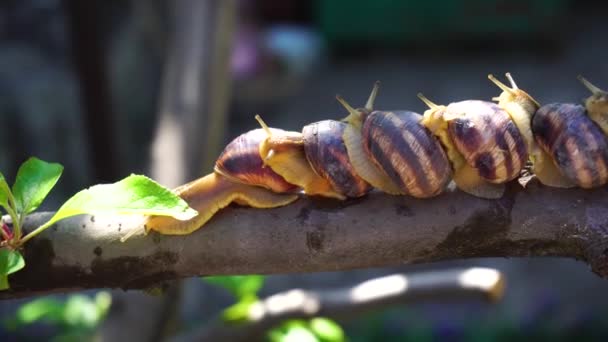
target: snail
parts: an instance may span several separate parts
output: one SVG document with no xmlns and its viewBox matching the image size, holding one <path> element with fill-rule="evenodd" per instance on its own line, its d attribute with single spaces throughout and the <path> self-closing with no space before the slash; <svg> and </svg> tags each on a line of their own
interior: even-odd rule
<svg viewBox="0 0 608 342">
<path fill-rule="evenodd" d="M 605 135 L 608 135 L 608 92 L 605 91 L 595 86 L 579 74 L 578 78 L 583 84 L 587 88 L 591 91 L 592 95 L 585 100 L 585 106 L 589 116 L 602 130 Z"/>
<path fill-rule="evenodd" d="M 532 129 L 536 140 L 549 159 L 544 162 L 554 164 L 552 179 L 560 180 L 561 187 L 567 187 L 578 186 L 582 188 L 592 188 L 604 185 L 608 182 L 608 142 L 599 125 L 595 124 L 591 113 L 586 110 L 582 105 L 566 103 L 553 103 L 542 106 L 535 114 L 532 121 Z"/>
<path fill-rule="evenodd" d="M 233 202 L 258 208 L 269 208 L 287 205 L 298 198 L 297 192 L 299 188 L 286 180 L 271 169 L 265 166 L 259 152 L 260 143 L 266 139 L 268 133 L 262 129 L 255 129 L 240 135 L 227 145 L 216 161 L 214 172 L 208 175 L 174 189 L 175 193 L 181 197 L 200 214 L 191 220 L 181 221 L 170 217 L 160 216 L 149 217 L 145 225 L 146 232 L 154 230 L 163 234 L 180 235 L 189 234 L 203 225 L 218 211 Z M 271 129 L 272 134 L 279 136 L 290 136 L 289 132 L 278 129 Z"/>
<path fill-rule="evenodd" d="M 580 80 L 592 93 L 583 106 L 572 104 L 551 104 L 540 107 L 539 103 L 517 86 L 508 72 L 509 87 L 491 75 L 487 77 L 503 91 L 498 97 L 492 98 L 498 103 L 476 100 L 467 100 L 440 106 L 418 93 L 419 98 L 430 107 L 422 115 L 409 111 L 381 111 L 372 109 L 380 86 L 376 81 L 365 107 L 356 109 L 340 96 L 335 97 L 349 113 L 342 121 L 326 120 L 308 124 L 299 132 L 269 128 L 260 116 L 255 115 L 261 127 L 242 134 L 229 143 L 217 159 L 213 173 L 173 190 L 200 214 L 187 222 L 167 217 L 153 216 L 147 219 L 145 229 L 173 235 L 188 234 L 202 226 L 219 210 L 233 202 L 258 208 L 270 208 L 286 205 L 298 199 L 298 193 L 340 199 L 363 196 L 373 188 L 394 195 L 408 195 L 419 198 L 433 197 L 441 193 L 451 178 L 461 190 L 482 198 L 500 198 L 504 192 L 504 183 L 517 178 L 529 159 L 534 172 L 543 184 L 561 187 L 579 186 L 585 188 L 595 187 L 608 183 L 608 139 L 602 132 L 608 135 L 608 94 L 579 76 Z"/>
<path fill-rule="evenodd" d="M 438 137 L 446 151 L 452 166 L 454 174 L 453 179 L 458 188 L 477 197 L 488 198 L 499 198 L 504 194 L 505 183 L 518 177 L 520 172 L 524 167 L 528 159 L 528 144 L 526 138 L 520 131 L 509 113 L 499 105 L 491 102 L 476 100 L 468 100 L 452 103 L 446 106 L 441 106 L 432 102 L 421 94 L 417 95 L 429 108 L 424 114 L 423 124 Z"/>
<path fill-rule="evenodd" d="M 451 171 L 448 159 L 439 142 L 426 127 L 421 124 L 422 116 L 417 113 L 402 110 L 396 111 L 373 111 L 372 106 L 379 86 L 377 82 L 364 109 L 354 109 L 341 97 L 337 95 L 337 100 L 346 108 L 350 115 L 344 119 L 348 124 L 343 136 L 350 160 L 358 173 L 373 186 L 390 194 L 405 194 L 419 198 L 426 198 L 435 196 L 442 192 L 451 178 Z"/>
<path fill-rule="evenodd" d="M 301 187 L 306 195 L 318 195 L 343 200 L 348 197 L 359 197 L 365 195 L 372 187 L 358 175 L 348 157 L 342 136 L 347 124 L 333 120 L 325 120 L 309 124 L 303 127 L 302 133 L 292 132 L 288 139 L 283 136 L 273 134 L 258 114 L 256 118 L 262 127 L 267 131 L 268 137 L 260 145 L 259 152 L 267 165 L 290 182 Z"/>
<path fill-rule="evenodd" d="M 575 186 L 571 181 L 561 175 L 559 170 L 548 153 L 537 145 L 532 130 L 532 118 L 540 107 L 540 104 L 528 94 L 519 88 L 509 72 L 505 74 L 510 83 L 510 87 L 502 83 L 491 74 L 487 77 L 503 91 L 499 96 L 493 99 L 498 102 L 499 106 L 507 111 L 524 137 L 529 151 L 530 159 L 530 170 L 542 184 L 554 187 L 567 188 Z"/>
</svg>

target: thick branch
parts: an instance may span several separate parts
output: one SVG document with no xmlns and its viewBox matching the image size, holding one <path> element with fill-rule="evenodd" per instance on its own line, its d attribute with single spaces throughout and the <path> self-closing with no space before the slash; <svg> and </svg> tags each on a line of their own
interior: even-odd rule
<svg viewBox="0 0 608 342">
<path fill-rule="evenodd" d="M 477 257 L 560 256 L 584 260 L 599 276 L 608 277 L 608 199 L 606 188 L 589 191 L 577 189 L 552 189 L 532 184 L 525 190 L 518 190 L 514 184 L 501 200 L 482 200 L 458 191 L 446 193 L 436 198 L 423 200 L 374 193 L 362 199 L 341 202 L 332 200 L 304 199 L 286 207 L 274 209 L 230 208 L 223 210 L 202 229 L 188 236 L 164 236 L 154 233 L 147 236 L 135 236 L 121 244 L 118 239 L 132 229 L 141 229 L 141 219 L 123 216 L 119 217 L 82 216 L 63 221 L 29 242 L 25 248 L 27 268 L 9 277 L 13 290 L 0 292 L 0 298 L 18 297 L 48 292 L 107 287 L 128 289 L 147 287 L 164 280 L 203 275 L 284 273 L 330 271 L 438 261 L 442 260 Z M 30 229 L 50 217 L 50 213 L 31 215 L 26 224 Z"/>
</svg>

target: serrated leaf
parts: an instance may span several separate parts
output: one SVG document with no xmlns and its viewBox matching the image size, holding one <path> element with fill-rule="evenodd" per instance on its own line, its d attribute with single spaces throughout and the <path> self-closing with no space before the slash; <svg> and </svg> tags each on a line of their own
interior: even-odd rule
<svg viewBox="0 0 608 342">
<path fill-rule="evenodd" d="M 255 296 L 262 287 L 265 279 L 264 276 L 258 275 L 242 275 L 238 276 L 213 276 L 202 278 L 206 281 L 214 285 L 222 287 L 227 290 L 238 299 L 251 296 Z"/>
<path fill-rule="evenodd" d="M 37 209 L 57 182 L 63 171 L 63 166 L 57 163 L 49 163 L 34 157 L 31 157 L 20 166 L 12 190 L 15 201 L 17 211 L 24 214 L 27 214 Z"/>
<path fill-rule="evenodd" d="M 24 260 L 21 254 L 17 251 L 12 250 L 7 248 L 0 248 L 0 290 L 4 290 L 9 288 L 8 275 L 16 272 L 23 268 L 25 264 Z"/>
<path fill-rule="evenodd" d="M 66 201 L 51 219 L 43 226 L 47 227 L 62 219 L 81 214 L 134 214 L 164 216 L 170 216 L 180 220 L 186 220 L 198 215 L 197 211 L 189 207 L 185 201 L 171 191 L 145 176 L 133 174 L 117 183 L 96 185 L 79 192 Z"/>
<path fill-rule="evenodd" d="M 343 330 L 338 323 L 332 320 L 326 318 L 320 317 L 316 317 L 311 319 L 309 323 L 310 329 L 322 342 L 341 342 L 345 341 L 345 335 Z"/>
<path fill-rule="evenodd" d="M 10 190 L 10 188 L 7 183 L 3 175 L 0 172 L 0 206 L 7 208 L 8 206 L 8 198 Z"/>
</svg>

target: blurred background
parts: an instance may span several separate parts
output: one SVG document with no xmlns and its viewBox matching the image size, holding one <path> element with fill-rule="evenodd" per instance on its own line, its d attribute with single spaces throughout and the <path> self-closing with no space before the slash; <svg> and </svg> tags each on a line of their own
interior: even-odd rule
<svg viewBox="0 0 608 342">
<path fill-rule="evenodd" d="M 175 186 L 210 172 L 214 161 L 224 145 L 240 133 L 258 127 L 252 115 L 260 113 L 269 125 L 298 131 L 305 123 L 347 116 L 334 98 L 339 93 L 355 106 L 363 105 L 375 80 L 383 82 L 376 105 L 382 109 L 407 109 L 423 113 L 425 107 L 415 96 L 420 91 L 439 104 L 466 99 L 489 99 L 500 92 L 487 78 L 488 72 L 501 76 L 510 71 L 519 85 L 541 102 L 579 102 L 589 94 L 575 79 L 580 73 L 599 86 L 608 89 L 607 2 L 584 0 L 473 0 L 450 1 L 244 0 L 129 0 L 1 0 L 0 11 L 0 171 L 12 180 L 19 165 L 30 155 L 65 165 L 64 175 L 42 209 L 53 210 L 74 192 L 96 183 L 117 181 L 131 173 L 145 173 L 167 186 Z M 385 274 L 476 265 L 499 268 L 508 277 L 506 296 L 499 304 L 435 301 L 390 307 L 339 321 L 351 341 L 394 340 L 500 340 L 517 336 L 559 340 L 608 337 L 608 283 L 591 273 L 582 263 L 554 258 L 465 260 L 429 265 L 329 273 L 267 276 L 259 297 L 292 288 L 340 287 Z M 96 302 L 104 313 L 85 324 L 89 337 L 137 341 L 156 341 L 207 322 L 235 300 L 229 293 L 197 278 L 170 285 L 163 295 L 150 296 L 137 292 L 86 293 L 78 308 Z M 67 323 L 14 324 L 17 311 L 30 300 L 0 301 L 0 341 L 48 339 L 66 330 Z M 69 299 L 60 295 L 57 304 Z"/>
</svg>

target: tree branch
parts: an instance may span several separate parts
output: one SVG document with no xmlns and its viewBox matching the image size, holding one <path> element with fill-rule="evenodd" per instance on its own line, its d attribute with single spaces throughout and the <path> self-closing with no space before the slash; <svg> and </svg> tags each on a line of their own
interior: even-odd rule
<svg viewBox="0 0 608 342">
<path fill-rule="evenodd" d="M 364 198 L 342 202 L 330 200 L 304 198 L 291 205 L 276 209 L 228 208 L 223 210 L 203 228 L 188 236 L 136 235 L 123 244 L 118 239 L 132 229 L 141 229 L 143 219 L 129 216 L 110 217 L 81 216 L 61 222 L 26 244 L 24 252 L 27 265 L 24 270 L 10 276 L 12 290 L 0 292 L 0 298 L 12 298 L 51 292 L 105 287 L 129 289 L 147 287 L 166 280 L 203 275 L 256 274 L 330 271 L 428 262 L 475 257 L 506 257 L 559 256 L 586 261 L 596 273 L 603 277 L 608 277 L 608 190 L 554 189 L 530 183 L 527 189 L 521 191 L 516 184 L 511 184 L 503 199 L 496 200 L 479 199 L 458 191 L 449 192 L 432 199 L 424 200 L 373 193 Z M 49 218 L 52 213 L 31 215 L 26 221 L 25 228 L 31 229 Z"/>
<path fill-rule="evenodd" d="M 335 318 L 351 317 L 390 306 L 409 304 L 426 300 L 443 301 L 455 300 L 466 301 L 476 300 L 489 301 L 497 301 L 503 296 L 505 283 L 504 276 L 496 270 L 487 268 L 470 268 L 439 271 L 429 271 L 410 274 L 396 274 L 368 280 L 346 288 L 328 289 L 315 291 L 295 289 L 273 295 L 252 305 L 249 311 L 248 322 L 240 324 L 231 324 L 224 322 L 221 316 L 198 328 L 172 339 L 173 342 L 182 341 L 240 341 L 263 340 L 264 334 L 271 328 L 288 319 L 304 319 L 319 316 Z"/>
</svg>

